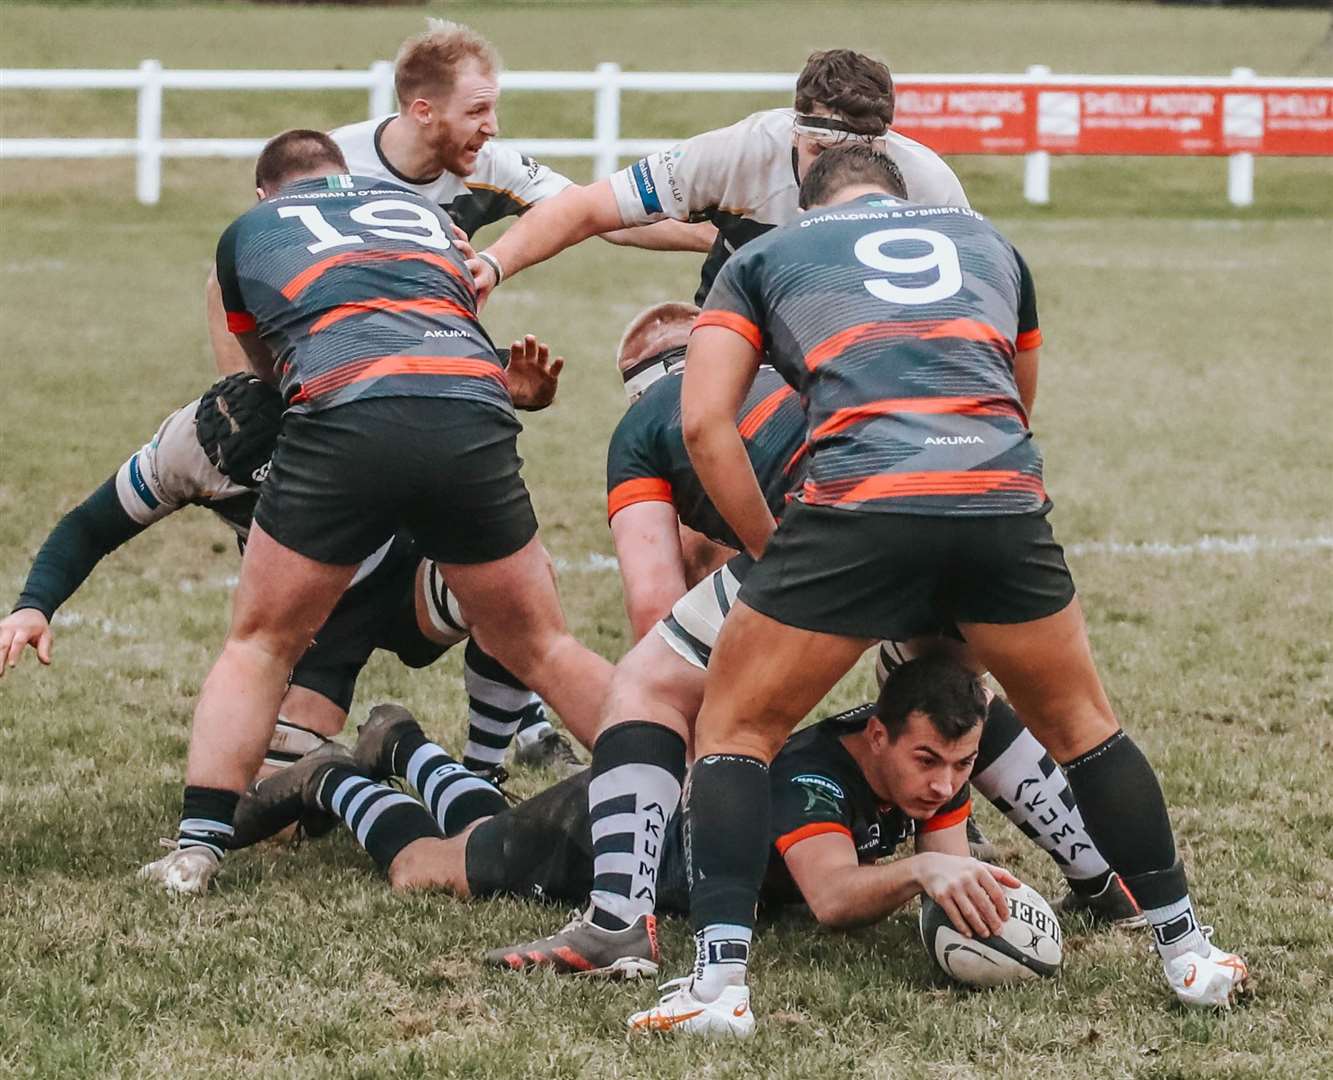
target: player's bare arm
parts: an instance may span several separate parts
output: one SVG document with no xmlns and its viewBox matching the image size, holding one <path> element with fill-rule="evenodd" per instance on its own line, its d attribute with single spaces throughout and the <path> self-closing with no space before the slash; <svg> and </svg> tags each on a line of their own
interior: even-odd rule
<svg viewBox="0 0 1333 1080">
<path fill-rule="evenodd" d="M 734 420 L 760 366 L 760 353 L 745 339 L 725 327 L 699 326 L 691 336 L 682 392 L 683 435 L 689 455 L 701 482 L 719 512 L 754 556 L 761 554 L 776 526 Z"/>
<path fill-rule="evenodd" d="M 1013 370 L 1021 404 L 1030 424 L 1034 410 L 1037 387 L 1040 347 L 1017 351 L 1014 361 Z"/>
<path fill-rule="evenodd" d="M 245 352 L 227 326 L 226 316 L 215 265 L 210 270 L 205 287 L 205 305 L 208 334 L 218 376 L 224 376 L 248 370 L 249 366 Z"/>
<path fill-rule="evenodd" d="M 684 558 L 681 548 L 677 514 L 673 503 L 661 501 L 647 501 L 631 504 L 616 512 L 609 522 L 620 568 L 626 612 L 636 642 L 643 638 L 656 623 L 670 613 L 671 607 L 687 590 Z"/>
<path fill-rule="evenodd" d="M 277 385 L 278 379 L 275 367 L 275 359 L 267 346 L 256 331 L 251 330 L 234 333 L 233 336 L 244 352 L 249 369 L 259 378 L 270 385 Z"/>
<path fill-rule="evenodd" d="M 647 225 L 614 230 L 600 234 L 602 239 L 619 246 L 628 246 L 648 250 L 693 252 L 705 254 L 709 252 L 718 234 L 717 228 L 709 222 L 689 223 L 669 219 Z"/>
</svg>

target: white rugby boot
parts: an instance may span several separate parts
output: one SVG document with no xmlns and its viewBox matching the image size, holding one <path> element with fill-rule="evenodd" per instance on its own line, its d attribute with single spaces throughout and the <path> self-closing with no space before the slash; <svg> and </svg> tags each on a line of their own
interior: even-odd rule
<svg viewBox="0 0 1333 1080">
<path fill-rule="evenodd" d="M 1229 1008 L 1237 998 L 1246 991 L 1249 978 L 1248 967 L 1241 957 L 1218 948 L 1208 941 L 1206 956 L 1191 951 L 1164 963 L 1166 977 L 1178 999 L 1187 1006 Z"/>
<path fill-rule="evenodd" d="M 630 1031 L 659 1032 L 681 1032 L 712 1037 L 748 1038 L 754 1033 L 756 1021 L 750 1006 L 750 991 L 747 985 L 727 986 L 714 1001 L 704 1002 L 694 996 L 692 975 L 663 984 L 658 989 L 667 991 L 656 1006 L 628 1017 L 627 1026 Z"/>
<path fill-rule="evenodd" d="M 203 846 L 178 847 L 176 841 L 163 838 L 162 844 L 172 849 L 168 854 L 142 867 L 138 873 L 138 877 L 156 882 L 172 893 L 184 895 L 201 895 L 206 892 L 212 877 L 220 865 L 220 858 L 213 849 Z"/>
</svg>

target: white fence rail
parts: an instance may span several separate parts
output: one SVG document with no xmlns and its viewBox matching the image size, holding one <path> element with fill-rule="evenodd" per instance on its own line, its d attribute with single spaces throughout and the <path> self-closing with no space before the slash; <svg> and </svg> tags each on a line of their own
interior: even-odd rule
<svg viewBox="0 0 1333 1080">
<path fill-rule="evenodd" d="M 136 193 L 139 201 L 150 206 L 160 201 L 163 158 L 190 157 L 252 158 L 261 150 L 265 139 L 163 138 L 162 107 L 164 90 L 257 90 L 366 89 L 370 117 L 394 111 L 393 68 L 388 61 L 377 61 L 363 71 L 167 70 L 157 60 L 144 60 L 136 70 L 0 69 L 0 90 L 124 89 L 137 91 L 137 125 L 135 138 L 0 138 L 0 159 L 133 157 L 137 160 Z M 672 140 L 621 138 L 620 105 L 622 92 L 792 92 L 795 74 L 625 72 L 615 63 L 601 63 L 592 72 L 534 71 L 502 73 L 501 86 L 508 90 L 577 91 L 594 93 L 594 138 L 506 140 L 511 146 L 534 156 L 592 158 L 596 176 L 610 175 L 624 157 L 636 157 L 671 145 Z M 897 81 L 919 85 L 1037 83 L 1051 77 L 1048 67 L 1033 66 L 1026 75 L 903 75 Z M 1253 202 L 1253 155 L 1241 152 L 1230 156 L 1228 192 L 1235 206 Z M 1024 193 L 1029 202 L 1049 202 L 1049 154 L 1041 151 L 1026 154 Z M 1249 69 L 1235 69 L 1233 79 L 1250 87 L 1333 86 L 1333 80 L 1257 80 Z M 1151 84 L 1159 77 L 1061 77 L 1061 83 L 1092 87 Z M 1160 77 L 1163 86 L 1216 85 L 1217 78 Z"/>
</svg>

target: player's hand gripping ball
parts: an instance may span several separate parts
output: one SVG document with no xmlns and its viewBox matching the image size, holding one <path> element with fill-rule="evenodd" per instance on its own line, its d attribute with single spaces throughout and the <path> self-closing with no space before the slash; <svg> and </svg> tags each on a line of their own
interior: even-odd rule
<svg viewBox="0 0 1333 1080">
<path fill-rule="evenodd" d="M 1025 883 L 1018 888 L 1003 887 L 1008 899 L 1010 914 L 1000 933 L 989 937 L 965 937 L 956 930 L 941 907 L 927 896 L 923 896 L 920 917 L 920 932 L 927 953 L 936 967 L 953 980 L 972 987 L 994 987 L 1057 974 L 1062 962 L 1062 934 L 1056 917 L 1046 899 Z"/>
</svg>

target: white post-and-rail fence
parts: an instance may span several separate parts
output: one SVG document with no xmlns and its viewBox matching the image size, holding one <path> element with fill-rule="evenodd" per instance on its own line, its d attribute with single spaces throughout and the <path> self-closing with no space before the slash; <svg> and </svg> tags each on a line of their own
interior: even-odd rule
<svg viewBox="0 0 1333 1080">
<path fill-rule="evenodd" d="M 1229 156 L 1228 195 L 1234 206 L 1253 204 L 1254 153 L 1323 155 L 1333 151 L 1333 79 L 1258 79 L 1250 69 L 1235 69 L 1230 79 L 1162 76 L 1096 77 L 1053 75 L 1045 66 L 1034 66 L 1024 75 L 905 75 L 895 79 L 900 104 L 894 127 L 944 153 L 1025 154 L 1024 196 L 1035 205 L 1050 202 L 1050 153 L 1208 154 Z M 0 159 L 135 157 L 137 164 L 136 196 L 143 205 L 157 204 L 161 194 L 161 160 L 170 157 L 254 158 L 264 139 L 163 138 L 162 107 L 164 90 L 261 90 L 366 89 L 371 118 L 394 111 L 393 65 L 379 60 L 363 71 L 167 70 L 156 60 L 144 60 L 137 70 L 0 69 L 0 90 L 117 89 L 137 91 L 137 126 L 135 138 L 0 138 Z M 620 103 L 622 92 L 792 92 L 795 74 L 623 72 L 617 63 L 600 63 L 594 71 L 503 72 L 500 83 L 505 90 L 592 91 L 596 102 L 592 139 L 518 139 L 508 144 L 531 156 L 593 158 L 595 175 L 608 176 L 625 159 L 672 146 L 672 140 L 621 138 Z"/>
</svg>

